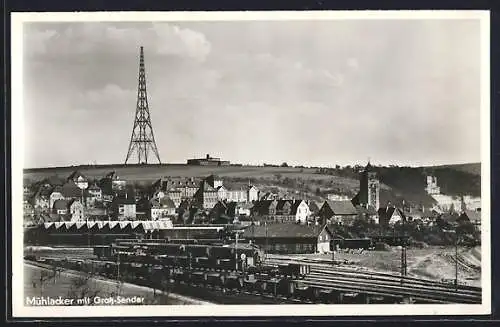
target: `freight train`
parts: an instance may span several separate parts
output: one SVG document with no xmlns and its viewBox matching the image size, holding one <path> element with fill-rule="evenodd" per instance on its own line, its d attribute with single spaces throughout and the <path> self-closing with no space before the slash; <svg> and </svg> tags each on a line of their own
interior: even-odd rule
<svg viewBox="0 0 500 327">
<path fill-rule="evenodd" d="M 194 268 L 218 269 L 229 270 L 243 270 L 249 267 L 260 266 L 263 254 L 259 249 L 251 247 L 236 247 L 217 245 L 204 245 L 180 243 L 170 243 L 160 240 L 148 240 L 122 239 L 115 242 L 108 246 L 94 246 L 94 254 L 99 259 L 127 262 L 140 260 L 141 263 L 154 264 L 159 264 L 167 266 L 184 266 Z"/>
<path fill-rule="evenodd" d="M 29 260 L 35 260 L 42 263 L 69 269 L 95 273 L 113 279 L 117 279 L 160 289 L 169 283 L 183 283 L 191 285 L 216 287 L 260 294 L 278 295 L 300 299 L 313 299 L 315 290 L 299 286 L 300 280 L 310 273 L 310 266 L 302 263 L 294 263 L 275 265 L 267 265 L 261 260 L 262 254 L 259 249 L 187 244 L 175 244 L 152 240 L 119 240 L 108 246 L 94 246 L 94 253 L 97 259 L 34 258 L 25 258 Z"/>
</svg>

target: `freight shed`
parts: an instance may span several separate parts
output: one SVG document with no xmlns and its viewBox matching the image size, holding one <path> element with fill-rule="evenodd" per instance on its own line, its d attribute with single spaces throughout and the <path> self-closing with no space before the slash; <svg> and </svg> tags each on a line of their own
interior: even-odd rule
<svg viewBox="0 0 500 327">
<path fill-rule="evenodd" d="M 284 254 L 324 253 L 330 251 L 330 241 L 332 236 L 327 226 L 291 224 L 270 224 L 258 226 L 250 226 L 246 228 L 244 233 L 243 238 L 252 242 L 260 247 L 265 251 L 269 253 Z"/>
<path fill-rule="evenodd" d="M 25 239 L 27 244 L 44 245 L 62 245 L 85 246 L 91 246 L 101 244 L 108 244 L 116 239 L 131 238 L 154 238 L 162 230 L 173 227 L 171 223 L 167 221 L 95 221 L 93 222 L 52 222 L 43 224 L 25 231 Z"/>
</svg>

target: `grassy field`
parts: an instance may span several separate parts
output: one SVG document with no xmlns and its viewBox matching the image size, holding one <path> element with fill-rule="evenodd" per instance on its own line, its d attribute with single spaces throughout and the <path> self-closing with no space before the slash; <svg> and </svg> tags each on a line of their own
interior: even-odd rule
<svg viewBox="0 0 500 327">
<path fill-rule="evenodd" d="M 291 178 L 299 177 L 304 178 L 329 178 L 329 176 L 314 174 L 315 169 L 309 168 L 277 167 L 236 166 L 192 166 L 179 164 L 173 165 L 143 165 L 96 167 L 68 167 L 24 170 L 24 177 L 33 180 L 40 180 L 47 177 L 56 175 L 60 177 L 66 177 L 76 169 L 90 178 L 100 178 L 113 170 L 121 177 L 128 180 L 141 181 L 152 181 L 164 176 L 193 177 L 205 177 L 211 174 L 216 174 L 222 177 L 251 177 L 255 178 L 268 177 L 273 177 L 277 174 L 285 175 Z"/>
</svg>

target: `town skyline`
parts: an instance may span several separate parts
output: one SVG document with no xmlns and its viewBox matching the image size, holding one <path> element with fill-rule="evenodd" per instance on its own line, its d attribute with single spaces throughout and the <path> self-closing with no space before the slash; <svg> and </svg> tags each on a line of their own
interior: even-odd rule
<svg viewBox="0 0 500 327">
<path fill-rule="evenodd" d="M 480 162 L 480 79 L 479 22 L 474 20 L 348 21 L 262 21 L 138 23 L 31 23 L 26 25 L 24 36 L 24 70 L 25 168 L 92 164 L 122 164 L 125 158 L 135 112 L 139 47 L 144 45 L 149 107 L 157 145 L 163 163 L 179 163 L 208 154 L 243 165 L 281 164 L 326 167 L 372 163 L 382 165 L 423 166 Z M 48 146 L 52 140 L 61 146 Z"/>
</svg>

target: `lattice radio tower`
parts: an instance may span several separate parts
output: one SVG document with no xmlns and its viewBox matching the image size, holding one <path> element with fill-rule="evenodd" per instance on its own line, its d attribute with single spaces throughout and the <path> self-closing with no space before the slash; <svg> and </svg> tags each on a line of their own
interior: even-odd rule
<svg viewBox="0 0 500 327">
<path fill-rule="evenodd" d="M 134 124 L 129 146 L 125 162 L 126 165 L 135 149 L 136 150 L 139 164 L 143 163 L 148 164 L 148 154 L 150 150 L 156 157 L 161 165 L 161 161 L 155 141 L 148 104 L 146 84 L 146 79 L 143 48 L 141 45 L 140 50 L 139 75 L 138 80 L 138 93 L 136 110 Z"/>
</svg>

